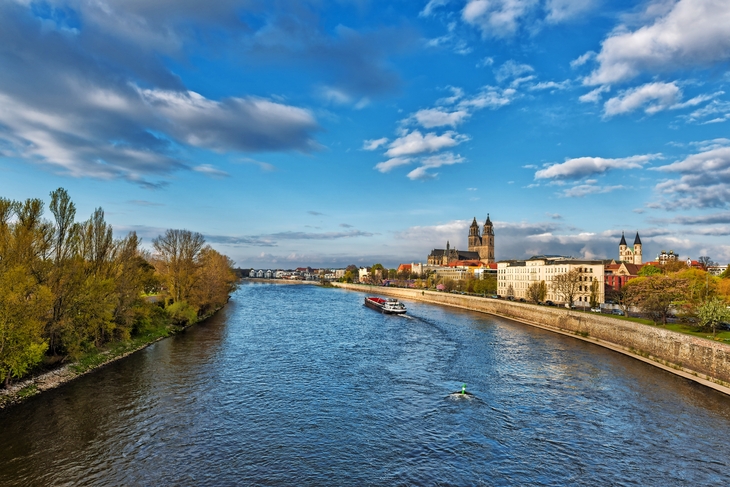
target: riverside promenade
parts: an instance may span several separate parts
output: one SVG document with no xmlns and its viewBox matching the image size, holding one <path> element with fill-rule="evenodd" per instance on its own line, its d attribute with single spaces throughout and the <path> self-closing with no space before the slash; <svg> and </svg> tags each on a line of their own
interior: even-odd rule
<svg viewBox="0 0 730 487">
<path fill-rule="evenodd" d="M 722 342 L 687 335 L 664 329 L 598 314 L 510 301 L 434 291 L 340 283 L 332 283 L 337 287 L 352 291 L 384 295 L 434 304 L 450 306 L 495 315 L 593 343 L 629 356 L 724 393 L 730 396 L 730 345 Z"/>
</svg>

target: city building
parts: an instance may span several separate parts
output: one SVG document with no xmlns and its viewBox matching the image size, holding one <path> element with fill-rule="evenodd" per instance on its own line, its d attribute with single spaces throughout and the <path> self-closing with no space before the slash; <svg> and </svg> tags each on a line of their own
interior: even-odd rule
<svg viewBox="0 0 730 487">
<path fill-rule="evenodd" d="M 629 280 L 638 277 L 638 272 L 643 266 L 623 262 L 605 265 L 604 280 L 605 289 L 612 289 L 616 291 L 620 290 Z"/>
<path fill-rule="evenodd" d="M 593 282 L 598 282 L 595 299 L 599 303 L 603 303 L 605 299 L 604 288 L 604 261 L 588 260 L 579 260 L 563 257 L 546 258 L 541 256 L 524 261 L 506 261 L 497 263 L 497 292 L 500 297 L 519 299 L 529 299 L 527 292 L 528 287 L 532 284 L 544 281 L 547 286 L 547 292 L 546 299 L 558 303 L 565 303 L 565 297 L 553 289 L 552 282 L 555 277 L 576 270 L 577 274 L 576 289 L 574 300 L 574 305 L 587 307 L 590 302 Z"/>
<path fill-rule="evenodd" d="M 363 281 L 367 279 L 369 277 L 370 273 L 370 268 L 368 267 L 360 267 L 358 270 L 358 277 L 359 281 Z"/>
<path fill-rule="evenodd" d="M 455 248 L 451 249 L 449 243 L 447 240 L 446 249 L 433 249 L 427 258 L 428 265 L 437 266 L 447 266 L 449 263 L 460 260 L 479 260 L 480 257 L 478 252 L 460 251 Z"/>
<path fill-rule="evenodd" d="M 619 262 L 623 262 L 631 264 L 640 265 L 642 264 L 642 245 L 638 231 L 636 234 L 633 246 L 633 248 L 629 248 L 625 239 L 623 232 L 619 245 Z"/>
<path fill-rule="evenodd" d="M 658 254 L 656 260 L 660 265 L 664 265 L 669 262 L 674 262 L 679 259 L 679 255 L 674 253 L 671 249 L 668 254 L 665 250 L 662 250 L 660 254 Z"/>
<path fill-rule="evenodd" d="M 483 231 L 481 235 L 475 218 L 474 218 L 469 231 L 468 242 L 468 251 L 479 253 L 479 260 L 486 264 L 495 261 L 494 252 L 494 234 L 493 225 L 488 214 L 487 218 L 483 227 Z"/>
<path fill-rule="evenodd" d="M 711 265 L 707 267 L 707 271 L 712 275 L 715 276 L 719 276 L 724 273 L 727 269 L 728 265 L 724 265 L 714 264 L 716 265 Z"/>
<path fill-rule="evenodd" d="M 493 225 L 488 214 L 481 233 L 475 217 L 470 227 L 468 235 L 468 251 L 461 251 L 451 247 L 448 241 L 445 249 L 433 249 L 427 258 L 427 265 L 446 266 L 455 261 L 462 260 L 479 260 L 484 263 L 490 263 L 495 262 L 494 243 L 494 234 Z"/>
</svg>

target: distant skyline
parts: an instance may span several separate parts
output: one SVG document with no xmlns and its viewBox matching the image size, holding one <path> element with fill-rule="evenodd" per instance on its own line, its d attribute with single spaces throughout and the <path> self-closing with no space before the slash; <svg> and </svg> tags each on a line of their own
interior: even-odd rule
<svg viewBox="0 0 730 487">
<path fill-rule="evenodd" d="M 134 229 L 147 245 L 167 228 L 193 229 L 242 267 L 342 266 L 423 262 L 432 248 L 467 248 L 468 227 L 475 216 L 481 227 L 489 212 L 494 223 L 496 260 L 555 254 L 587 258 L 617 258 L 622 231 L 630 241 L 639 231 L 646 261 L 670 248 L 682 258 L 706 255 L 721 263 L 730 263 L 730 6 L 726 0 L 656 0 L 635 2 L 599 0 L 211 0 L 207 2 L 112 0 L 0 0 L 0 196 L 14 199 L 41 198 L 48 204 L 50 191 L 64 186 L 77 206 L 80 221 L 102 206 L 118 237 Z"/>
</svg>

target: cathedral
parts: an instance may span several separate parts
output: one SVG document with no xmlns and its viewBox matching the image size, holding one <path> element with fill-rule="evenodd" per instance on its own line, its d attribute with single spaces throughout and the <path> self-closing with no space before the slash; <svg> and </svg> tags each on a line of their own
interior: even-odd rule
<svg viewBox="0 0 730 487">
<path fill-rule="evenodd" d="M 448 241 L 445 249 L 434 249 L 428 257 L 427 262 L 431 265 L 447 265 L 454 261 L 463 260 L 477 260 L 483 263 L 491 263 L 495 262 L 494 255 L 494 234 L 493 225 L 488 214 L 481 233 L 475 217 L 469 229 L 468 240 L 468 251 L 460 251 L 455 248 L 451 249 Z"/>
<path fill-rule="evenodd" d="M 619 245 L 619 262 L 624 262 L 629 264 L 642 265 L 642 244 L 638 233 L 637 231 L 632 250 L 628 246 L 624 235 L 622 231 L 622 236 Z"/>
</svg>

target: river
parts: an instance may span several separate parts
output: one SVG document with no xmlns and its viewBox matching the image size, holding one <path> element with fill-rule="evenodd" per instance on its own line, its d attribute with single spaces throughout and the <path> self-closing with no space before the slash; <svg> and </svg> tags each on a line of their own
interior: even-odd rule
<svg viewBox="0 0 730 487">
<path fill-rule="evenodd" d="M 302 285 L 243 284 L 226 308 L 212 319 L 127 358 L 0 413 L 0 485 L 106 486 L 133 485 L 233 486 L 238 485 L 384 486 L 405 485 L 519 485 L 524 486 L 603 485 L 669 486 L 730 484 L 730 397 L 630 358 L 585 342 L 488 315 L 408 301 L 408 316 L 385 316 L 362 305 L 364 294 Z M 469 395 L 451 395 L 466 382 Z"/>
</svg>

